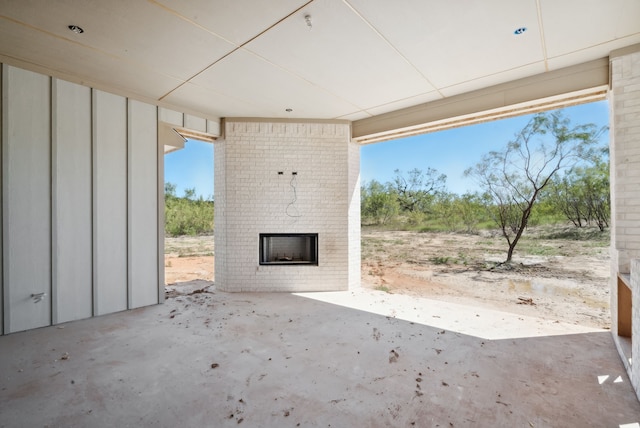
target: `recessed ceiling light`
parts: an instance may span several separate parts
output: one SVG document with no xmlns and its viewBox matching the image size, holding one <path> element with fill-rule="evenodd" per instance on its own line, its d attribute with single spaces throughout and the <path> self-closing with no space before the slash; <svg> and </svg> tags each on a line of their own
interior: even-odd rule
<svg viewBox="0 0 640 428">
<path fill-rule="evenodd" d="M 515 35 L 519 35 L 522 34 L 527 31 L 527 28 L 525 27 L 518 27 L 514 32 Z"/>
<path fill-rule="evenodd" d="M 285 111 L 287 112 L 291 112 L 294 110 L 290 108 L 286 108 Z"/>
<path fill-rule="evenodd" d="M 70 25 L 69 24 L 68 29 L 77 34 L 81 34 L 85 31 L 82 28 L 76 25 Z"/>
</svg>

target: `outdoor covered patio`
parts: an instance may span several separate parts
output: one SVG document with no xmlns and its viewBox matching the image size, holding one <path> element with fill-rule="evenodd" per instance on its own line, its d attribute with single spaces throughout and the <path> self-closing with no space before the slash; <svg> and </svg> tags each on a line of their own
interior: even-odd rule
<svg viewBox="0 0 640 428">
<path fill-rule="evenodd" d="M 640 350 L 640 203 L 640 3 L 635 0 L 594 1 L 552 0 L 457 2 L 342 0 L 289 0 L 274 2 L 192 0 L 108 1 L 64 0 L 53 2 L 0 0 L 1 125 L 0 208 L 0 425 L 208 425 L 210 420 L 259 425 L 441 425 L 593 426 L 639 424 L 640 360 Z M 377 315 L 288 294 L 263 294 L 267 291 L 357 293 L 360 282 L 360 204 L 359 155 L 360 145 L 607 98 L 611 113 L 611 332 L 553 331 L 539 334 L 470 332 L 453 328 L 474 308 L 449 308 L 442 316 L 452 324 L 406 321 L 389 313 Z M 216 291 L 165 299 L 164 268 L 163 154 L 182 145 L 186 136 L 215 142 Z M 263 236 L 290 237 L 305 266 L 262 262 Z M 290 210 L 290 185 L 295 179 L 296 205 Z M 424 316 L 438 309 L 422 301 Z M 285 253 L 275 261 L 295 261 Z"/>
</svg>

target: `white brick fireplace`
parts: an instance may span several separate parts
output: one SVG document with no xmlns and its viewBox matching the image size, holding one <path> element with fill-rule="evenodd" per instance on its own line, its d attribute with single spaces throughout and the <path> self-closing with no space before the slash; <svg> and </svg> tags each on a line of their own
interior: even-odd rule
<svg viewBox="0 0 640 428">
<path fill-rule="evenodd" d="M 215 239 L 216 243 L 215 280 L 217 288 L 227 291 L 322 291 L 345 290 L 360 284 L 360 212 L 359 145 L 351 141 L 350 123 L 342 121 L 290 121 L 254 119 L 226 119 L 223 124 L 224 137 L 215 143 Z M 286 241 L 285 235 L 291 235 L 294 242 L 312 242 L 317 248 L 314 261 L 304 261 L 309 255 L 278 253 L 269 262 L 261 256 L 261 242 L 274 248 Z M 306 236 L 315 236 L 313 240 L 299 241 Z"/>
</svg>

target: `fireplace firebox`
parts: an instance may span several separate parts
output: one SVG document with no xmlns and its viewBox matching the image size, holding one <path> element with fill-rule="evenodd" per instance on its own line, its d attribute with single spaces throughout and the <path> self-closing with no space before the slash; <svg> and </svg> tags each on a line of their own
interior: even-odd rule
<svg viewBox="0 0 640 428">
<path fill-rule="evenodd" d="M 318 265 L 318 234 L 301 233 L 294 233 L 288 234 L 284 233 L 272 234 L 263 233 L 259 235 L 260 244 L 259 247 L 260 265 Z"/>
</svg>

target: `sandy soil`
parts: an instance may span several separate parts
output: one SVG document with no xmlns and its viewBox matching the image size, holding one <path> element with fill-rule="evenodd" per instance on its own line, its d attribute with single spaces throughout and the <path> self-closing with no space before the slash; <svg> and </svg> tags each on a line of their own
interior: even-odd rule
<svg viewBox="0 0 640 428">
<path fill-rule="evenodd" d="M 428 233 L 387 231 L 362 229 L 362 287 L 394 293 L 399 293 L 456 303 L 472 305 L 551 320 L 601 328 L 610 328 L 609 303 L 609 259 L 608 236 L 593 229 L 578 230 L 568 226 L 564 227 L 530 229 L 516 251 L 514 262 L 510 266 L 498 264 L 506 257 L 504 240 L 495 232 L 484 231 L 478 234 Z M 213 236 L 170 238 L 166 239 L 165 275 L 167 285 L 198 279 L 211 280 L 214 275 Z"/>
<path fill-rule="evenodd" d="M 203 279 L 212 281 L 214 277 L 214 243 L 213 236 L 184 236 L 173 238 L 167 237 L 165 240 L 165 284 L 172 284 L 190 281 L 196 279 Z"/>
<path fill-rule="evenodd" d="M 394 293 L 403 293 L 456 303 L 469 304 L 515 313 L 594 327 L 610 328 L 609 301 L 609 258 L 608 237 L 592 230 L 576 231 L 567 228 L 530 230 L 515 254 L 512 265 L 499 265 L 506 257 L 505 240 L 494 232 L 485 232 L 475 235 L 457 234 L 374 231 L 362 231 L 362 265 L 363 285 Z M 562 239 L 569 234 L 573 239 Z"/>
</svg>

